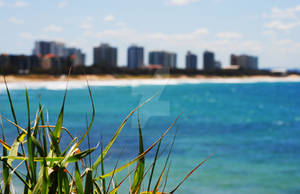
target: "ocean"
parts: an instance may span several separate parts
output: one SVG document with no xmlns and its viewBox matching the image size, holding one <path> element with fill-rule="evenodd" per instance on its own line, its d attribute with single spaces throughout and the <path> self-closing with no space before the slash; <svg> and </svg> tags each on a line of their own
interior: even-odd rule
<svg viewBox="0 0 300 194">
<path fill-rule="evenodd" d="M 127 123 L 112 149 L 104 164 L 112 171 L 116 161 L 120 158 L 118 165 L 124 164 L 138 155 L 138 137 L 137 118 L 140 118 L 146 148 L 159 138 L 178 116 L 182 114 L 167 137 L 163 140 L 158 168 L 155 173 L 159 175 L 176 132 L 176 137 L 174 147 L 170 158 L 171 164 L 166 192 L 176 186 L 187 173 L 203 160 L 210 156 L 212 157 L 198 169 L 179 189 L 177 193 L 208 194 L 300 194 L 300 82 L 278 82 L 274 81 L 266 82 L 251 82 L 234 80 L 230 82 L 185 82 L 179 83 L 166 81 L 160 82 L 148 82 L 138 81 L 127 84 L 116 82 L 112 84 L 106 84 L 102 82 L 98 84 L 90 82 L 96 109 L 96 117 L 89 136 L 91 146 L 96 146 L 102 137 L 105 144 L 109 141 L 129 112 L 148 98 L 155 95 L 154 99 L 141 108 Z M 64 126 L 68 128 L 75 137 L 83 134 L 91 117 L 92 110 L 88 91 L 84 83 L 70 83 L 65 109 Z M 64 93 L 65 83 L 46 82 L 48 83 L 28 83 L 31 107 L 31 114 L 33 118 L 37 110 L 39 97 L 49 116 L 49 123 L 55 124 L 61 105 Z M 27 121 L 24 84 L 9 84 L 19 123 L 26 128 Z M 12 120 L 7 96 L 2 84 L 0 88 L 0 114 Z M 4 121 L 5 133 L 9 145 L 13 141 L 16 133 L 15 128 L 8 123 Z M 150 165 L 154 156 L 154 150 L 147 155 L 146 166 Z M 128 184 L 124 183 L 121 193 L 128 193 Z M 61 144 L 65 144 L 70 140 L 65 133 Z M 92 156 L 92 161 L 99 152 L 99 148 Z M 81 149 L 87 148 L 87 141 Z M 125 175 L 121 173 L 119 180 Z M 16 179 L 15 186 L 19 185 Z"/>
</svg>

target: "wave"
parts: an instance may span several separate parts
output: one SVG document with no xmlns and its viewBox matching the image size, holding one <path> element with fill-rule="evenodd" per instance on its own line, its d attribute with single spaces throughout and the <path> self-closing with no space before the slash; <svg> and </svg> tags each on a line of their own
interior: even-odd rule
<svg viewBox="0 0 300 194">
<path fill-rule="evenodd" d="M 136 87 L 142 85 L 168 85 L 191 84 L 235 84 L 258 83 L 264 83 L 287 82 L 300 82 L 300 77 L 294 77 L 290 78 L 288 77 L 286 78 L 184 78 L 176 79 L 178 78 L 160 79 L 125 79 L 109 80 L 105 80 L 89 81 L 89 86 L 113 86 L 118 87 L 127 86 Z M 39 81 L 41 82 L 33 81 L 26 82 L 14 82 L 8 83 L 9 88 L 15 90 L 22 90 L 26 88 L 31 89 L 36 89 L 59 90 L 64 90 L 67 85 L 67 81 Z M 82 80 L 76 81 L 70 81 L 68 84 L 68 89 L 79 89 L 87 87 L 86 81 Z M 6 90 L 4 83 L 0 83 L 0 91 Z"/>
</svg>

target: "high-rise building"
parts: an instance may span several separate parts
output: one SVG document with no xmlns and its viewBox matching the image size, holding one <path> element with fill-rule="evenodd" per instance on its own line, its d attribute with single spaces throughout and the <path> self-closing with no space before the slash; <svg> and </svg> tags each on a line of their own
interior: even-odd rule
<svg viewBox="0 0 300 194">
<path fill-rule="evenodd" d="M 1 54 L 0 57 L 0 71 L 3 70 L 5 71 L 23 74 L 29 73 L 31 69 L 32 70 L 40 67 L 40 57 L 36 55 L 29 55 L 31 56 L 25 55 L 14 55 L 10 54 L 10 55 L 5 54 Z"/>
<path fill-rule="evenodd" d="M 59 68 L 60 68 L 64 65 L 60 65 L 64 63 L 74 66 L 84 65 L 85 63 L 85 54 L 82 53 L 80 49 L 74 48 L 67 48 L 64 43 L 60 42 L 50 41 L 35 41 L 35 46 L 33 50 L 33 55 L 42 57 L 44 59 L 40 61 L 42 68 L 42 69 Z M 32 58 L 33 60 L 34 66 L 36 66 L 36 59 Z"/>
<path fill-rule="evenodd" d="M 220 61 L 215 61 L 215 69 L 221 69 L 221 67 L 222 65 Z"/>
<path fill-rule="evenodd" d="M 189 51 L 188 50 L 186 57 L 186 69 L 197 69 L 197 55 L 194 54 Z"/>
<path fill-rule="evenodd" d="M 41 57 L 40 57 L 36 55 L 33 55 L 29 56 L 30 71 L 31 70 L 32 70 L 40 67 L 41 61 Z"/>
<path fill-rule="evenodd" d="M 172 53 L 164 51 L 153 51 L 149 53 L 149 64 L 154 65 L 160 65 L 164 67 L 176 68 L 177 66 L 177 57 L 176 53 Z"/>
<path fill-rule="evenodd" d="M 233 66 L 237 66 L 238 64 L 238 59 L 237 61 L 238 58 L 239 57 L 233 54 L 231 54 L 230 59 L 230 64 Z"/>
<path fill-rule="evenodd" d="M 129 69 L 134 69 L 138 68 L 143 67 L 144 63 L 144 48 L 142 47 L 140 47 L 133 45 L 129 47 L 127 51 L 127 64 Z"/>
<path fill-rule="evenodd" d="M 215 57 L 214 53 L 209 51 L 205 51 L 203 55 L 204 68 L 203 69 L 208 71 L 217 69 L 215 65 L 216 65 L 215 61 Z"/>
<path fill-rule="evenodd" d="M 39 55 L 44 56 L 48 54 L 54 54 L 55 56 L 62 57 L 67 57 L 66 52 L 66 48 L 64 43 L 52 41 L 36 41 L 35 44 L 35 46 L 33 50 L 33 54 L 35 55 Z"/>
<path fill-rule="evenodd" d="M 174 70 L 177 66 L 177 54 L 175 53 L 167 53 L 168 59 L 169 59 L 168 62 L 168 67 L 174 68 Z"/>
<path fill-rule="evenodd" d="M 241 55 L 240 57 L 239 55 L 237 62 L 238 60 L 238 64 L 241 69 L 250 69 L 254 70 L 258 69 L 258 58 L 256 57 L 245 55 Z"/>
<path fill-rule="evenodd" d="M 9 55 L 5 54 L 1 54 L 0 57 L 0 70 L 8 68 L 10 63 L 9 60 Z"/>
<path fill-rule="evenodd" d="M 164 62 L 164 57 L 162 52 L 158 51 L 153 51 L 149 53 L 149 64 L 154 65 L 159 65 L 163 66 Z"/>
<path fill-rule="evenodd" d="M 27 73 L 29 73 L 30 65 L 30 57 L 25 55 L 10 55 L 8 56 L 9 60 L 9 68 L 11 68 L 16 69 L 18 73 L 22 74 Z"/>
<path fill-rule="evenodd" d="M 94 65 L 98 66 L 107 67 L 117 67 L 117 48 L 112 47 L 108 44 L 102 44 L 98 47 L 95 47 L 93 51 L 94 57 Z"/>
<path fill-rule="evenodd" d="M 35 44 L 35 46 L 33 50 L 33 55 L 39 55 L 43 56 L 48 54 L 51 53 L 50 42 L 44 41 L 36 41 Z"/>
<path fill-rule="evenodd" d="M 59 42 L 55 42 L 54 41 L 50 42 L 50 53 L 56 55 L 54 56 L 63 57 L 67 57 L 67 51 L 66 53 L 67 48 L 66 48 L 64 43 Z"/>
<path fill-rule="evenodd" d="M 258 57 L 245 55 L 241 55 L 239 56 L 235 55 L 231 55 L 231 65 L 233 66 L 237 66 L 241 69 L 248 69 L 257 70 L 258 68 Z"/>
<path fill-rule="evenodd" d="M 83 65 L 85 65 L 85 55 L 80 49 L 74 48 L 67 48 L 66 51 L 66 55 L 70 57 L 71 57 L 72 61 L 72 66 L 75 67 Z"/>
<path fill-rule="evenodd" d="M 55 56 L 57 55 L 52 54 L 48 54 L 44 56 L 41 61 L 41 67 L 43 70 L 47 70 L 52 69 L 61 70 L 65 64 L 64 62 L 64 58 L 60 57 Z"/>
</svg>

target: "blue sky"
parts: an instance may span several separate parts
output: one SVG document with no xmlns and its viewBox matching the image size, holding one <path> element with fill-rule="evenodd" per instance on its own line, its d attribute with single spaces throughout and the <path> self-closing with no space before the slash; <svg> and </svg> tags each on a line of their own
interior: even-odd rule
<svg viewBox="0 0 300 194">
<path fill-rule="evenodd" d="M 92 64 L 92 48 L 103 42 L 118 47 L 118 61 L 120 65 L 126 65 L 126 50 L 128 46 L 134 43 L 145 47 L 146 53 L 146 64 L 148 60 L 148 51 L 161 49 L 176 52 L 178 56 L 178 67 L 184 67 L 184 56 L 189 49 L 198 55 L 199 60 L 198 66 L 202 67 L 202 52 L 207 49 L 214 51 L 218 60 L 225 66 L 229 66 L 229 57 L 231 53 L 255 55 L 259 56 L 259 64 L 261 68 L 300 68 L 300 0 L 172 0 L 53 0 L 49 1 L 41 0 L 0 0 L 0 53 L 30 54 L 35 40 L 55 40 L 64 42 L 69 46 L 75 46 L 81 48 L 87 55 L 87 64 Z"/>
</svg>

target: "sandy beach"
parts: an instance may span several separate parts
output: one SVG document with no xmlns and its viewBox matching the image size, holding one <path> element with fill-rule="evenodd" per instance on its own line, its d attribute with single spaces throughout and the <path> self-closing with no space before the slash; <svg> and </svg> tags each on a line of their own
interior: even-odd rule
<svg viewBox="0 0 300 194">
<path fill-rule="evenodd" d="M 127 86 L 134 87 L 142 85 L 155 85 L 164 86 L 168 85 L 189 84 L 206 84 L 210 83 L 227 84 L 251 83 L 272 82 L 300 82 L 300 76 L 295 75 L 283 77 L 261 76 L 251 76 L 231 77 L 209 76 L 164 76 L 158 76 L 154 77 L 146 76 L 134 76 L 124 75 L 120 76 L 106 75 L 81 75 L 77 76 L 70 76 L 68 86 L 69 89 L 78 89 L 87 87 L 87 79 L 90 86 Z M 17 76 L 7 76 L 6 78 L 8 85 L 10 89 L 41 89 L 43 88 L 49 90 L 63 90 L 66 88 L 67 76 L 34 75 L 19 75 Z M 0 91 L 4 91 L 5 89 L 4 79 L 3 76 L 0 80 Z"/>
<path fill-rule="evenodd" d="M 172 80 L 176 80 L 180 81 L 189 80 L 195 80 L 193 81 L 199 80 L 214 81 L 219 80 L 220 82 L 224 81 L 226 82 L 232 80 L 251 81 L 249 82 L 256 81 L 300 81 L 300 75 L 278 76 L 228 76 L 224 77 L 218 76 L 205 76 L 201 75 L 193 76 L 180 75 L 162 76 L 154 76 L 156 77 L 145 75 L 138 76 L 128 75 L 73 75 L 69 77 L 69 81 L 86 81 L 86 79 L 89 81 L 109 81 L 140 80 L 167 80 L 165 79 Z M 63 75 L 56 76 L 50 75 L 10 75 L 6 77 L 7 82 L 11 83 L 22 82 L 53 82 L 57 81 L 59 82 L 67 80 L 67 76 Z M 4 83 L 4 77 L 2 76 L 0 80 L 0 83 Z"/>
</svg>

